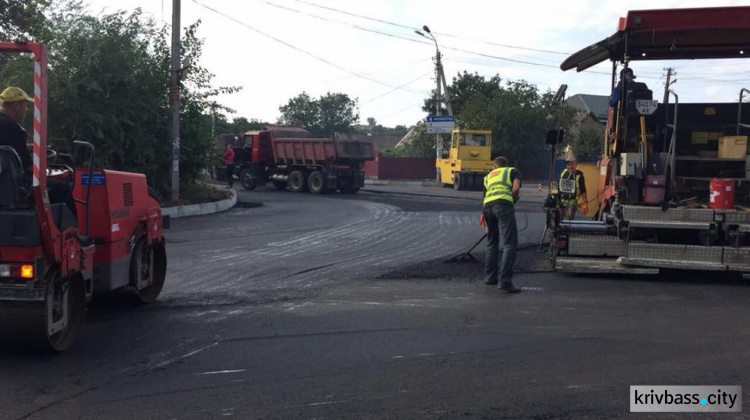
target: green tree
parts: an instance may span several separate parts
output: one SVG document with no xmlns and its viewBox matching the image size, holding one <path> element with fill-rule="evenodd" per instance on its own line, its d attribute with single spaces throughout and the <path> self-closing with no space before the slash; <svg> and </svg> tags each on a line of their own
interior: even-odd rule
<svg viewBox="0 0 750 420">
<path fill-rule="evenodd" d="M 230 125 L 230 130 L 227 132 L 236 133 L 240 133 L 252 130 L 261 130 L 266 124 L 260 120 L 254 119 L 249 120 L 244 117 L 237 117 L 233 119 Z"/>
<path fill-rule="evenodd" d="M 280 107 L 279 109 L 281 113 L 280 121 L 282 124 L 298 126 L 311 131 L 317 128 L 318 123 L 319 107 L 318 101 L 310 97 L 306 92 L 303 92 L 295 97 L 290 99 L 287 104 Z"/>
<path fill-rule="evenodd" d="M 388 156 L 415 157 L 426 157 L 431 158 L 435 157 L 435 138 L 426 133 L 426 128 L 424 122 L 420 122 L 406 135 L 404 143 L 396 147 L 382 152 L 383 155 Z"/>
<path fill-rule="evenodd" d="M 357 108 L 357 99 L 352 100 L 348 95 L 341 93 L 327 93 L 319 98 L 318 103 L 318 112 L 319 130 L 318 135 L 330 135 L 334 133 L 351 133 L 355 124 L 359 121 L 359 116 Z"/>
<path fill-rule="evenodd" d="M 601 157 L 603 141 L 604 127 L 603 125 L 590 119 L 586 119 L 578 125 L 572 133 L 572 138 L 569 143 L 579 161 L 593 161 L 597 160 Z"/>
<path fill-rule="evenodd" d="M 469 73 L 464 71 L 453 78 L 452 83 L 447 88 L 451 100 L 451 104 L 454 115 L 461 115 L 466 102 L 472 97 L 479 95 L 486 98 L 490 97 L 501 85 L 502 80 L 498 74 L 488 79 L 475 73 Z M 423 109 L 426 113 L 435 113 L 435 94 L 434 89 L 431 96 L 425 99 Z"/>
<path fill-rule="evenodd" d="M 212 120 L 214 138 L 218 135 L 228 133 L 237 134 L 252 130 L 261 130 L 266 124 L 260 120 L 254 119 L 249 120 L 244 117 L 236 117 L 231 120 L 233 121 L 228 121 L 227 116 L 221 113 L 215 113 L 211 116 Z"/>
<path fill-rule="evenodd" d="M 48 10 L 48 24 L 39 39 L 49 45 L 49 114 L 48 125 L 50 146 L 59 150 L 70 149 L 72 139 L 91 141 L 96 146 L 97 166 L 146 174 L 150 184 L 162 192 L 168 191 L 171 154 L 171 144 L 168 133 L 169 121 L 168 95 L 170 66 L 169 32 L 166 28 L 143 16 L 140 10 L 130 13 L 120 12 L 95 16 L 87 15 L 77 1 L 63 1 Z M 213 87 L 212 82 L 213 75 L 197 64 L 184 81 L 181 97 L 181 132 L 180 165 L 181 179 L 188 183 L 196 180 L 206 166 L 212 147 L 210 110 L 230 111 L 215 100 L 236 91 L 233 87 Z M 22 56 L 0 71 L 3 82 L 19 80 L 21 86 L 29 88 L 33 76 L 30 57 Z M 198 64 L 202 48 L 202 40 L 197 37 L 199 22 L 186 28 L 182 42 L 182 54 Z"/>
<path fill-rule="evenodd" d="M 351 99 L 348 95 L 341 93 L 328 93 L 317 99 L 312 98 L 304 91 L 303 93 L 289 100 L 286 105 L 282 105 L 279 109 L 281 113 L 280 120 L 283 124 L 299 126 L 308 130 L 315 137 L 330 136 L 336 133 L 350 133 L 354 131 L 354 127 L 359 118 L 356 99 Z"/>
<path fill-rule="evenodd" d="M 561 108 L 551 103 L 553 92 L 540 92 L 536 86 L 525 81 L 502 80 L 498 74 L 489 78 L 475 74 L 464 72 L 453 79 L 453 83 L 448 88 L 458 127 L 470 129 L 491 129 L 493 133 L 493 156 L 503 155 L 509 158 L 512 164 L 525 169 L 536 170 L 549 162 L 548 149 L 545 143 L 546 130 L 557 128 L 560 120 L 564 129 L 570 129 L 575 111 L 565 105 Z M 434 105 L 434 99 L 428 97 L 425 101 L 425 111 Z"/>
<path fill-rule="evenodd" d="M 34 40 L 38 38 L 44 30 L 47 20 L 44 13 L 50 6 L 52 2 L 51 0 L 0 0 L 0 40 L 6 41 L 27 40 Z"/>
</svg>

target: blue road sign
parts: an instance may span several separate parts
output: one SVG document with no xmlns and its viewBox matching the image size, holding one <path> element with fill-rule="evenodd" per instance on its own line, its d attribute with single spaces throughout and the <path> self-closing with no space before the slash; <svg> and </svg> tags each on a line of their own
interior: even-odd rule
<svg viewBox="0 0 750 420">
<path fill-rule="evenodd" d="M 455 122 L 455 116 L 437 116 L 431 115 L 426 117 L 426 122 Z"/>
</svg>

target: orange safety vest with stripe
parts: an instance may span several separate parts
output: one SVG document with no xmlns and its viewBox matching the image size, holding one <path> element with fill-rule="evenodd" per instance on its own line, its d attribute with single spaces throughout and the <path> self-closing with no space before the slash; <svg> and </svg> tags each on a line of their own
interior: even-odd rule
<svg viewBox="0 0 750 420">
<path fill-rule="evenodd" d="M 512 194 L 512 189 L 511 172 L 515 169 L 511 167 L 502 167 L 491 171 L 484 179 L 484 186 L 486 191 L 483 203 L 484 205 L 497 200 L 503 200 L 509 202 L 510 204 L 514 204 L 514 200 Z"/>
</svg>

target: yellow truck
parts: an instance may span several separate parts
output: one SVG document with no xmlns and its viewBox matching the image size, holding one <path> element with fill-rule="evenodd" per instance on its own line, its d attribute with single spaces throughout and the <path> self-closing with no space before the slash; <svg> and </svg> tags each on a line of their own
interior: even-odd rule
<svg viewBox="0 0 750 420">
<path fill-rule="evenodd" d="M 474 190 L 481 191 L 483 187 L 483 179 L 491 170 L 491 152 L 492 130 L 484 130 L 454 129 L 451 134 L 450 149 L 447 157 L 436 159 L 436 167 L 440 181 L 445 186 L 452 185 L 455 190 Z"/>
</svg>

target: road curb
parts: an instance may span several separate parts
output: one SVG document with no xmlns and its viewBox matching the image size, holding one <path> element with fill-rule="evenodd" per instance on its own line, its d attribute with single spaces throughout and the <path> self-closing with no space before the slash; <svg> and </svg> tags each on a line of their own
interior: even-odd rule
<svg viewBox="0 0 750 420">
<path fill-rule="evenodd" d="M 365 185 L 380 186 L 411 186 L 434 187 L 442 186 L 434 181 L 417 181 L 395 180 L 383 180 L 365 179 Z"/>
<path fill-rule="evenodd" d="M 232 195 L 230 198 L 214 202 L 195 204 L 162 208 L 162 214 L 174 219 L 179 218 L 198 216 L 206 215 L 225 211 L 236 205 L 237 201 L 237 195 L 234 190 L 230 190 Z"/>
</svg>

